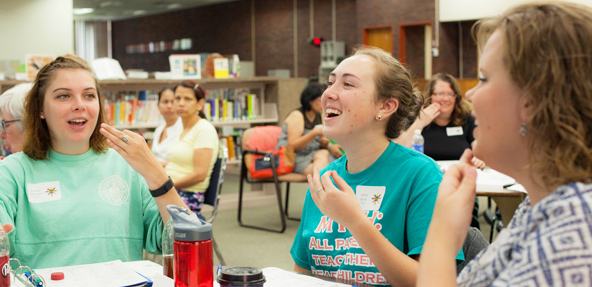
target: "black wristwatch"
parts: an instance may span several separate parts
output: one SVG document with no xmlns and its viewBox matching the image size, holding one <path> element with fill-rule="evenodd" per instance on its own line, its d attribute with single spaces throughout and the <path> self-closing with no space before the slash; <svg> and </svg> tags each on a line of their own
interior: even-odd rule
<svg viewBox="0 0 592 287">
<path fill-rule="evenodd" d="M 156 198 L 165 194 L 174 187 L 174 184 L 171 178 L 169 177 L 167 181 L 160 187 L 154 190 L 150 190 L 151 195 Z"/>
</svg>

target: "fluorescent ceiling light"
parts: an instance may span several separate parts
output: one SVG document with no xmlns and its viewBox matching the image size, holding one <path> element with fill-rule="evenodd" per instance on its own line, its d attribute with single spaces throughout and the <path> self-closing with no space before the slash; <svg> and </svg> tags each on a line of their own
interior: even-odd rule
<svg viewBox="0 0 592 287">
<path fill-rule="evenodd" d="M 80 15 L 89 14 L 95 11 L 94 10 L 93 8 L 75 8 L 77 9 L 73 9 L 73 14 L 76 15 Z"/>
<path fill-rule="evenodd" d="M 144 10 L 136 10 L 131 13 L 134 15 L 141 15 L 146 14 L 146 11 Z"/>
<path fill-rule="evenodd" d="M 167 4 L 167 9 L 177 9 L 182 7 L 182 4 L 177 3 L 173 3 L 168 5 Z"/>
</svg>

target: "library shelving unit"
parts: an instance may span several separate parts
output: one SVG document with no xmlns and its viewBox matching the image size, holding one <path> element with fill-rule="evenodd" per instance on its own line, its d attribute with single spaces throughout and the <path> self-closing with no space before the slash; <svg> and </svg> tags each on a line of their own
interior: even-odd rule
<svg viewBox="0 0 592 287">
<path fill-rule="evenodd" d="M 207 79 L 201 79 L 195 80 L 200 84 L 202 88 L 207 90 L 220 89 L 247 88 L 253 91 L 257 96 L 258 106 L 256 118 L 249 120 L 243 120 L 213 121 L 213 124 L 218 127 L 224 126 L 243 127 L 248 127 L 254 124 L 280 124 L 290 111 L 300 106 L 299 96 L 308 81 L 303 78 L 290 78 L 286 79 L 274 77 L 253 77 L 251 78 Z M 103 92 L 138 91 L 149 90 L 158 91 L 166 86 L 173 86 L 181 82 L 181 80 L 129 79 L 127 80 L 103 80 L 99 82 Z M 118 125 L 117 128 L 142 129 L 149 129 L 158 127 L 159 123 L 142 123 L 133 125 Z M 17 84 L 24 81 L 7 80 L 5 81 L 0 81 L 0 94 Z"/>
<path fill-rule="evenodd" d="M 198 79 L 196 80 L 204 90 L 227 89 L 249 89 L 250 92 L 257 95 L 257 101 L 256 118 L 247 120 L 226 120 L 212 121 L 213 125 L 219 128 L 227 127 L 236 128 L 247 128 L 254 125 L 269 124 L 274 124 L 281 125 L 289 112 L 300 106 L 300 94 L 307 83 L 307 79 L 303 78 L 254 77 L 250 78 L 208 79 Z M 129 92 L 133 95 L 137 95 L 139 91 L 158 91 L 166 86 L 174 86 L 183 80 L 130 79 L 126 80 L 103 80 L 99 82 L 103 94 L 116 94 L 120 92 Z M 161 123 L 157 122 L 149 122 L 133 124 L 117 125 L 115 126 L 120 129 L 128 129 L 144 131 L 149 131 L 154 129 Z M 8 81 L 0 81 L 0 94 L 17 84 L 24 81 L 6 80 Z"/>
</svg>

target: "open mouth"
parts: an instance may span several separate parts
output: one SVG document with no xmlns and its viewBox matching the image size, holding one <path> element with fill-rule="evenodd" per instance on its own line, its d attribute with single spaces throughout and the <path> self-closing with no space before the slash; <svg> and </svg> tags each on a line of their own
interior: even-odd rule
<svg viewBox="0 0 592 287">
<path fill-rule="evenodd" d="M 330 108 L 327 108 L 325 112 L 327 118 L 331 118 L 339 116 L 342 112 L 338 110 Z"/>
<path fill-rule="evenodd" d="M 81 126 L 84 125 L 87 121 L 83 119 L 78 119 L 69 121 L 67 122 L 71 125 L 77 126 Z"/>
</svg>

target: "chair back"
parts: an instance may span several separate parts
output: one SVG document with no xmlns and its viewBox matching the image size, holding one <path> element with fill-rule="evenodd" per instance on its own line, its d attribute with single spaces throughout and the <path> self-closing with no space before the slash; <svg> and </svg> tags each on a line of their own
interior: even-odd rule
<svg viewBox="0 0 592 287">
<path fill-rule="evenodd" d="M 465 261 L 457 266 L 457 273 L 460 273 L 461 270 L 479 253 L 489 245 L 489 242 L 485 238 L 479 229 L 475 227 L 470 227 L 466 238 L 464 243 L 462 247 L 465 258 Z"/>
<path fill-rule="evenodd" d="M 209 186 L 206 190 L 204 195 L 205 199 L 204 204 L 212 205 L 213 209 L 210 218 L 206 221 L 211 223 L 214 219 L 217 212 L 217 208 L 220 200 L 221 189 L 224 179 L 224 175 L 226 164 L 226 159 L 223 157 L 218 157 L 213 168 L 210 178 Z"/>
</svg>

